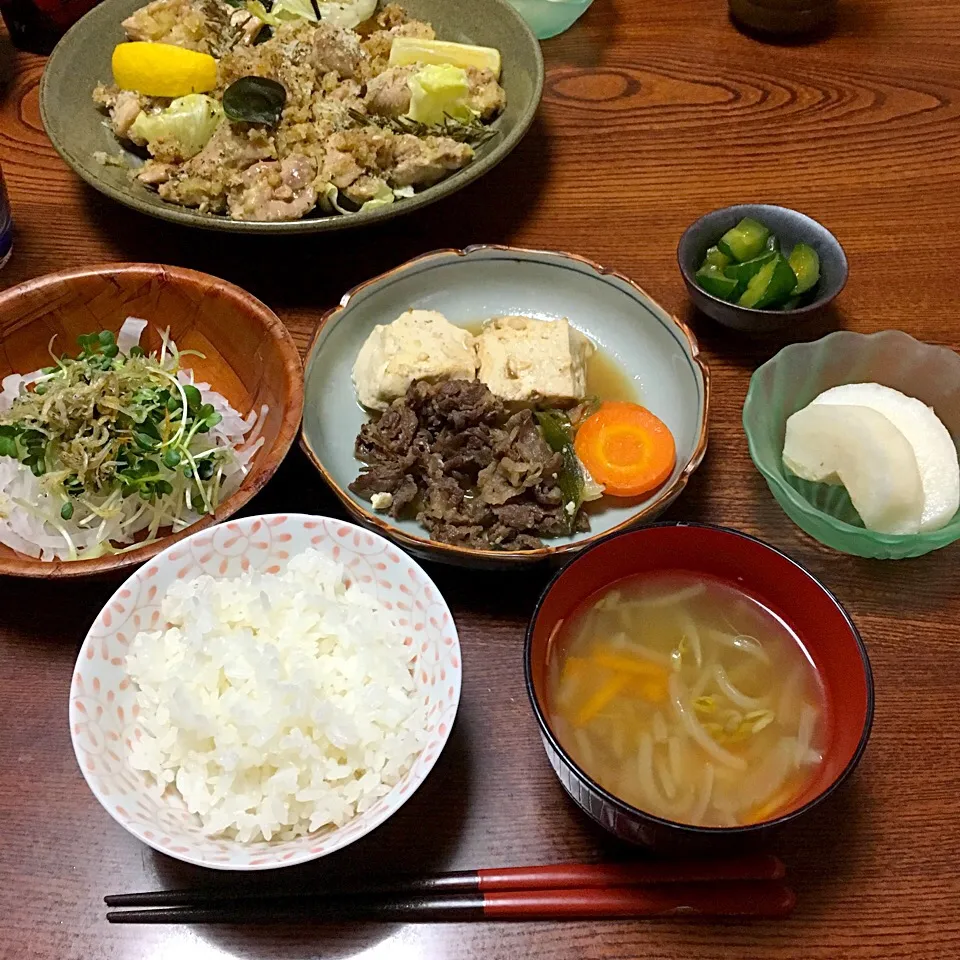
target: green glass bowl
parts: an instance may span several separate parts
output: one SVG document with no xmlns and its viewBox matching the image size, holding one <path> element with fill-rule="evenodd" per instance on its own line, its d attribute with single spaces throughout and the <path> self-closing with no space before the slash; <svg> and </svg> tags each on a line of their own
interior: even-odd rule
<svg viewBox="0 0 960 960">
<path fill-rule="evenodd" d="M 549 39 L 566 31 L 582 16 L 591 5 L 594 0 L 508 0 L 530 25 L 538 39 Z"/>
<path fill-rule="evenodd" d="M 919 342 L 902 331 L 892 330 L 866 335 L 845 331 L 836 332 L 814 342 L 789 345 L 755 371 L 743 407 L 743 424 L 752 458 L 780 506 L 801 529 L 825 545 L 848 554 L 875 559 L 900 559 L 920 556 L 960 540 L 960 512 L 941 530 L 913 535 L 880 534 L 865 529 L 844 488 L 800 480 L 783 467 L 782 458 L 786 419 L 828 388 L 851 382 L 878 382 L 919 399 L 934 409 L 960 449 L 960 355 L 949 349 Z"/>
</svg>

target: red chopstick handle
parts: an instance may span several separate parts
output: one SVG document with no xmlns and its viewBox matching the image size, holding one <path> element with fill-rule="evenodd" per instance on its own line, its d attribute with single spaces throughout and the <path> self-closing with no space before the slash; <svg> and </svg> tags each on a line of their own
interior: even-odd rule
<svg viewBox="0 0 960 960">
<path fill-rule="evenodd" d="M 759 854 L 712 861 L 646 861 L 606 864 L 566 864 L 477 870 L 480 891 L 533 890 L 596 887 L 622 887 L 648 884 L 759 880 L 779 880 L 785 876 L 785 866 L 779 858 L 768 854 Z"/>
<path fill-rule="evenodd" d="M 484 918 L 526 920 L 686 916 L 705 917 L 780 918 L 791 914 L 796 902 L 793 890 L 778 882 L 744 881 L 723 886 L 690 884 L 676 884 L 660 887 L 603 888 L 574 890 L 516 891 L 484 894 Z"/>
</svg>

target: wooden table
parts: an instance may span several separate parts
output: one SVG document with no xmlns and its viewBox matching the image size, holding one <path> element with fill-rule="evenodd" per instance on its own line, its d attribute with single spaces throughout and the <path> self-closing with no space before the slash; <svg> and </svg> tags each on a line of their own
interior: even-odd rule
<svg viewBox="0 0 960 960">
<path fill-rule="evenodd" d="M 865 331 L 899 327 L 924 340 L 960 349 L 960 26 L 955 5 L 937 0 L 845 0 L 833 35 L 812 45 L 766 45 L 739 34 L 726 19 L 726 0 L 599 0 L 568 35 L 544 44 L 548 73 L 543 109 L 525 142 L 499 169 L 457 197 L 376 230 L 319 238 L 255 240 L 187 232 L 124 210 L 85 187 L 56 157 L 41 127 L 36 100 L 43 59 L 17 53 L 0 112 L 0 153 L 17 223 L 16 250 L 1 279 L 7 285 L 62 267 L 129 259 L 193 266 L 241 283 L 276 309 L 303 347 L 320 312 L 350 286 L 425 250 L 488 241 L 575 251 L 634 277 L 668 309 L 692 322 L 713 370 L 712 430 L 708 458 L 669 517 L 720 522 L 761 536 L 801 561 L 838 593 L 867 639 L 876 675 L 877 705 L 873 736 L 860 770 L 840 793 L 779 840 L 801 900 L 794 918 L 780 923 L 697 925 L 682 922 L 270 929 L 109 927 L 100 898 L 107 892 L 221 882 L 225 878 L 156 855 L 116 825 L 93 798 L 76 767 L 66 722 L 67 695 L 74 657 L 90 622 L 116 584 L 0 581 L 0 956 L 14 960 L 189 960 L 222 957 L 518 960 L 522 958 L 732 958 L 960 958 L 960 734 L 957 727 L 960 673 L 960 547 L 902 563 L 869 562 L 828 552 L 787 521 L 749 461 L 739 417 L 750 374 L 782 341 L 748 341 L 691 314 L 673 255 L 683 227 L 708 209 L 743 200 L 768 200 L 803 209 L 835 230 L 852 265 L 849 285 L 821 327 L 796 330 L 796 338 L 813 339 L 830 326 Z M 611 843 L 568 803 L 545 759 L 522 685 L 521 636 L 545 575 L 499 576 L 432 568 L 456 615 L 464 649 L 465 688 L 453 738 L 425 787 L 375 835 L 322 862 L 292 871 L 306 884 L 331 876 L 592 859 L 614 853 Z M 252 508 L 339 512 L 297 451 Z"/>
</svg>

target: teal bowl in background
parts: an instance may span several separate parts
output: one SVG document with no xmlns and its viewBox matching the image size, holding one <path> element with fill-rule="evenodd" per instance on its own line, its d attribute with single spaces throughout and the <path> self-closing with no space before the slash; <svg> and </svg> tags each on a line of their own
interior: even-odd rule
<svg viewBox="0 0 960 960">
<path fill-rule="evenodd" d="M 844 488 L 800 480 L 782 465 L 786 419 L 827 389 L 844 383 L 877 382 L 919 399 L 935 411 L 960 449 L 960 355 L 949 349 L 923 343 L 901 331 L 891 330 L 867 335 L 846 331 L 836 332 L 814 342 L 789 345 L 756 370 L 752 377 L 743 410 L 743 422 L 751 457 L 780 506 L 801 529 L 825 545 L 844 553 L 875 559 L 903 559 L 921 556 L 960 540 L 960 512 L 941 530 L 910 535 L 881 534 L 865 529 Z"/>
<path fill-rule="evenodd" d="M 508 0 L 511 4 L 523 17 L 533 30 L 538 39 L 547 39 L 557 36 L 571 27 L 591 5 L 594 0 Z"/>
</svg>

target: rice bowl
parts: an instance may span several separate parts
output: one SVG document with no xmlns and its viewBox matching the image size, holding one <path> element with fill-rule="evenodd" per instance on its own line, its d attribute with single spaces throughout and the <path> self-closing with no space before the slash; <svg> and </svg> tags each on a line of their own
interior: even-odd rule
<svg viewBox="0 0 960 960">
<path fill-rule="evenodd" d="M 424 709 L 409 668 L 413 652 L 405 643 L 404 631 L 370 593 L 357 583 L 345 586 L 344 566 L 313 549 L 293 556 L 286 569 L 275 574 L 249 573 L 230 579 L 200 578 L 173 583 L 162 600 L 161 615 L 171 625 L 162 631 L 140 631 L 132 641 L 126 663 L 137 688 L 143 736 L 133 741 L 130 764 L 150 776 L 159 799 L 170 789 L 177 791 L 211 836 L 226 835 L 247 843 L 252 839 L 291 839 L 329 825 L 341 826 L 385 795 L 406 773 L 426 743 Z"/>
<path fill-rule="evenodd" d="M 459 702 L 461 667 L 458 641 L 451 614 L 435 586 L 414 562 L 379 537 L 344 522 L 320 517 L 276 515 L 234 521 L 185 539 L 131 576 L 101 612 L 81 648 L 71 690 L 70 723 L 77 760 L 94 794 L 117 821 L 145 843 L 176 858 L 219 869 L 262 869 L 311 860 L 351 843 L 387 819 L 426 777 L 447 739 Z M 400 630 L 398 641 L 408 652 L 385 663 L 381 646 L 371 659 L 326 654 L 325 669 L 336 663 L 314 704 L 302 702 L 310 693 L 309 669 L 285 681 L 256 680 L 260 690 L 291 703 L 300 697 L 296 712 L 317 721 L 295 745 L 278 723 L 247 715 L 236 705 L 217 719 L 190 713 L 210 690 L 195 654 L 189 665 L 195 684 L 176 665 L 190 644 L 174 635 L 150 651 L 180 615 L 211 652 L 205 667 L 211 671 L 216 648 L 216 623 L 197 623 L 194 582 L 200 583 L 206 598 L 229 595 L 229 580 L 245 576 L 260 584 L 275 579 L 268 601 L 277 609 L 264 613 L 259 592 L 246 598 L 242 616 L 274 623 L 291 602 L 318 606 L 317 620 L 335 618 L 343 597 L 350 594 L 349 616 L 341 621 L 361 630 L 378 623 L 388 648 L 391 623 Z M 368 775 L 351 773 L 331 790 L 318 772 L 335 757 L 351 753 L 369 765 Z M 229 718 L 241 734 L 234 757 L 220 748 L 185 759 L 213 728 L 228 729 Z M 235 654 L 228 667 L 240 687 L 253 659 L 249 624 L 244 639 L 231 627 Z M 286 638 L 286 654 L 269 651 L 274 663 L 294 664 L 307 630 Z M 363 728 L 376 689 L 393 705 L 393 714 L 376 704 L 381 729 Z M 335 731 L 321 708 L 349 706 L 339 717 L 353 717 L 354 728 Z M 307 787 L 290 758 L 310 752 Z M 323 600 L 303 599 L 302 584 L 308 577 Z M 336 638 L 344 655 L 356 638 L 345 628 Z M 269 777 L 256 774 L 258 759 L 269 767 Z M 261 743 L 250 740 L 253 729 L 260 730 Z M 319 738 L 322 726 L 334 747 Z M 182 726 L 170 734 L 172 720 Z M 336 587 L 342 569 L 345 585 Z"/>
</svg>

